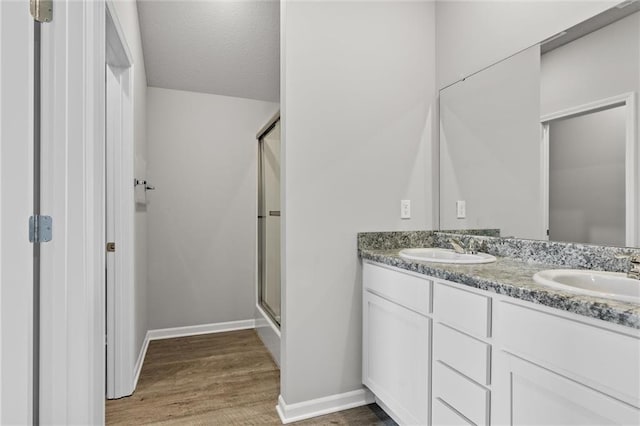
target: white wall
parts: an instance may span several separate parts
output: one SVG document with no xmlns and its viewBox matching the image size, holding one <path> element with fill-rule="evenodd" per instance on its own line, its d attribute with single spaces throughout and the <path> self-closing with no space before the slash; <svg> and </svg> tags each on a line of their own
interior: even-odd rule
<svg viewBox="0 0 640 426">
<path fill-rule="evenodd" d="M 620 2 L 619 0 L 605 1 L 517 1 L 513 0 L 491 1 L 472 1 L 440 0 L 436 4 L 437 38 L 437 75 L 438 87 L 441 88 L 530 46 L 554 35 L 607 9 Z"/>
<path fill-rule="evenodd" d="M 281 79 L 283 110 L 283 206 L 284 232 L 282 360 L 281 393 L 286 405 L 361 388 L 361 319 L 362 311 L 361 268 L 356 251 L 356 234 L 361 231 L 427 229 L 432 225 L 431 172 L 435 86 L 435 44 L 434 3 L 383 1 L 379 2 L 282 2 L 282 51 L 283 57 Z M 412 199 L 412 220 L 400 220 L 400 199 Z"/>
<path fill-rule="evenodd" d="M 148 194 L 148 239 L 149 259 L 148 318 L 150 329 L 156 329 L 253 319 L 256 299 L 257 147 L 256 133 L 278 109 L 278 104 L 245 99 L 149 87 L 147 92 L 149 156 L 149 180 L 157 189 Z"/>
<path fill-rule="evenodd" d="M 146 101 L 147 83 L 137 9 L 135 0 L 115 0 L 114 4 L 117 16 L 125 36 L 130 51 L 133 57 L 134 92 L 133 96 L 134 112 L 134 138 L 135 150 L 134 173 L 136 177 L 142 178 L 146 177 L 147 141 L 146 128 L 147 124 L 146 119 L 147 108 Z M 147 237 L 147 221 L 146 206 L 136 203 L 136 209 L 134 226 L 135 234 L 134 238 L 135 250 L 134 260 L 135 278 L 135 345 L 131 359 L 136 361 L 143 344 L 147 330 Z"/>
<path fill-rule="evenodd" d="M 541 56 L 541 92 L 541 114 L 546 115 L 625 93 L 636 91 L 640 88 L 640 11 Z"/>
</svg>

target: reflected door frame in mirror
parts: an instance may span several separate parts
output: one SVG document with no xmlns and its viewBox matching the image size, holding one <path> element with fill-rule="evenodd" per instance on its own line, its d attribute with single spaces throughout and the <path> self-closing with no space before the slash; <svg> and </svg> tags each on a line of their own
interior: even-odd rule
<svg viewBox="0 0 640 426">
<path fill-rule="evenodd" d="M 625 245 L 629 247 L 637 247 L 640 242 L 640 227 L 639 220 L 640 214 L 638 191 L 640 187 L 639 177 L 640 157 L 640 149 L 638 148 L 636 95 L 635 91 L 626 93 L 570 108 L 544 115 L 540 118 L 542 139 L 541 150 L 541 163 L 542 169 L 541 173 L 543 232 L 548 235 L 549 223 L 549 128 L 552 121 L 570 118 L 621 106 L 625 107 L 626 124 L 625 149 Z"/>
</svg>

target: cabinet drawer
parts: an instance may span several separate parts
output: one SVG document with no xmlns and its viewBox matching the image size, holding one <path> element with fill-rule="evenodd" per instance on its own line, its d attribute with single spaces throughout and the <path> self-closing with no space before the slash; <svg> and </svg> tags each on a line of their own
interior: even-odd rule
<svg viewBox="0 0 640 426">
<path fill-rule="evenodd" d="M 490 385 L 490 378 L 491 346 L 481 341 L 453 329 L 445 325 L 439 323 L 434 325 L 433 336 L 433 349 L 434 359 L 442 361 L 480 384 Z"/>
<path fill-rule="evenodd" d="M 431 311 L 431 293 L 432 283 L 430 280 L 365 262 L 363 266 L 363 284 L 365 289 L 379 295 L 408 308 L 422 314 L 429 314 Z"/>
<path fill-rule="evenodd" d="M 490 333 L 491 298 L 456 288 L 440 283 L 436 283 L 434 287 L 434 314 L 438 321 L 478 337 L 488 337 Z"/>
<path fill-rule="evenodd" d="M 434 426 L 474 426 L 466 419 L 441 400 L 440 398 L 436 398 L 433 403 L 432 424 Z"/>
<path fill-rule="evenodd" d="M 438 361 L 434 363 L 433 376 L 433 397 L 441 399 L 476 425 L 488 425 L 489 391 L 485 388 L 473 382 L 456 371 Z"/>
<path fill-rule="evenodd" d="M 500 336 L 505 350 L 539 365 L 564 375 L 636 406 L 640 406 L 640 338 L 552 314 L 502 301 L 499 305 L 499 328 L 495 334 Z M 630 333 L 638 332 L 630 329 Z"/>
</svg>

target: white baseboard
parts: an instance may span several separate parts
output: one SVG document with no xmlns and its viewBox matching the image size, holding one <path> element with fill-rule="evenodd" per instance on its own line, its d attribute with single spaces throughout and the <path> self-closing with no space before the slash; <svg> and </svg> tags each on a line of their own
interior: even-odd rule
<svg viewBox="0 0 640 426">
<path fill-rule="evenodd" d="M 207 324 L 191 326 L 149 330 L 147 334 L 149 340 L 155 340 L 189 336 L 234 331 L 255 328 L 256 319 L 250 319 L 248 320 L 232 321 L 228 322 Z"/>
<path fill-rule="evenodd" d="M 146 355 L 148 348 L 150 339 L 149 336 L 149 332 L 147 332 L 142 347 L 138 356 L 138 358 L 134 367 L 134 375 L 133 388 L 132 392 L 134 392 L 137 387 L 138 382 L 139 378 Z"/>
<path fill-rule="evenodd" d="M 374 403 L 376 398 L 366 387 L 358 390 L 302 402 L 288 405 L 280 394 L 276 408 L 283 424 L 294 422 L 319 416 Z"/>
</svg>

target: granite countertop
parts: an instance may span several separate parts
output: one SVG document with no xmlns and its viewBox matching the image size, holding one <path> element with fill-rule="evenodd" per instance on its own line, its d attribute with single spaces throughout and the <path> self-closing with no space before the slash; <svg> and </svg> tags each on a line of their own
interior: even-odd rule
<svg viewBox="0 0 640 426">
<path fill-rule="evenodd" d="M 487 264 L 467 265 L 422 262 L 404 259 L 399 256 L 399 248 L 374 249 L 360 247 L 359 252 L 362 259 L 368 260 L 450 281 L 475 288 L 539 304 L 584 316 L 598 319 L 636 329 L 640 329 L 640 304 L 619 301 L 576 294 L 543 286 L 534 282 L 533 275 L 537 272 L 547 269 L 562 269 L 568 266 L 538 263 L 507 257 L 498 257 L 496 262 Z"/>
</svg>

